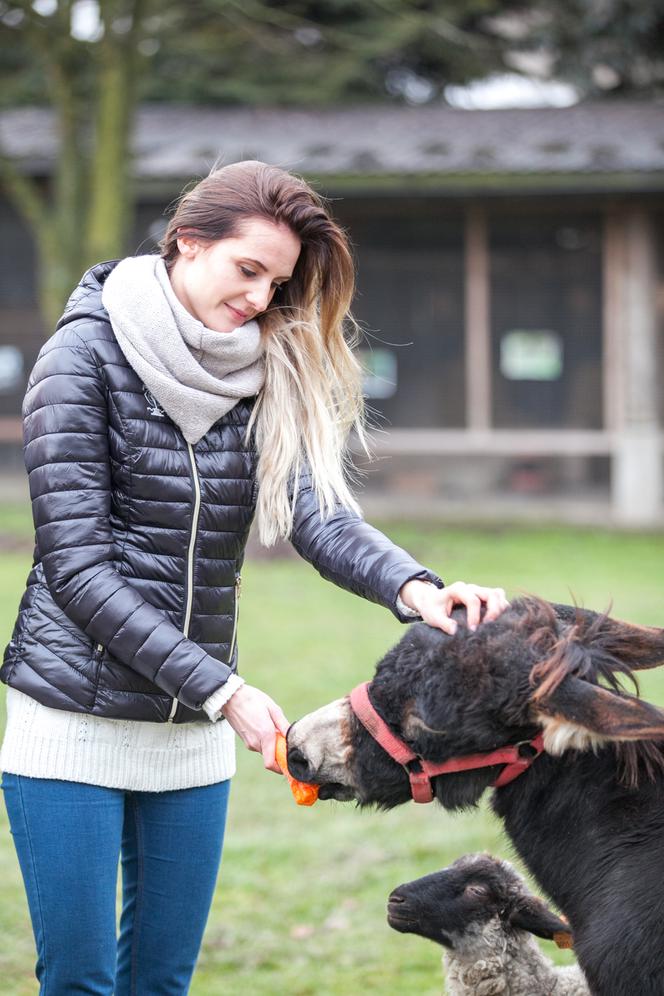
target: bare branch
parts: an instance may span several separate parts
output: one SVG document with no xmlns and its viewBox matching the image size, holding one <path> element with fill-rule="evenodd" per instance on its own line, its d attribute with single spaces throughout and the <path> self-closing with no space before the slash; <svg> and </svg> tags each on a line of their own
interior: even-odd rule
<svg viewBox="0 0 664 996">
<path fill-rule="evenodd" d="M 324 25 L 286 10 L 270 7 L 257 0 L 229 0 L 227 6 L 236 9 L 239 16 L 235 18 L 227 17 L 236 24 L 242 21 L 250 20 L 261 26 L 269 25 L 276 28 L 293 32 L 305 28 L 314 29 L 321 32 L 323 37 L 338 44 L 343 48 L 351 50 L 357 48 L 357 40 L 352 33 L 343 31 L 328 25 Z"/>
<path fill-rule="evenodd" d="M 14 160 L 5 153 L 0 153 L 0 176 L 13 204 L 26 221 L 39 236 L 44 236 L 50 223 L 50 215 L 48 205 L 34 180 L 23 174 L 17 166 Z"/>
<path fill-rule="evenodd" d="M 451 44 L 478 52 L 488 47 L 488 43 L 474 32 L 463 30 L 446 18 L 437 15 L 433 19 L 430 12 L 412 9 L 405 9 L 401 2 L 394 3 L 389 0 L 373 0 L 373 4 L 387 14 L 427 31 L 432 31 Z"/>
</svg>

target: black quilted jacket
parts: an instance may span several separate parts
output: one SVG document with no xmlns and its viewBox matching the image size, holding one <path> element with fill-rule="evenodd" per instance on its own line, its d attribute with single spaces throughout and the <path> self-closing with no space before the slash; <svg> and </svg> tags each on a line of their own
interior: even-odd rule
<svg viewBox="0 0 664 996">
<path fill-rule="evenodd" d="M 241 565 L 257 496 L 255 452 L 245 438 L 252 400 L 241 401 L 192 447 L 146 389 L 121 352 L 101 303 L 101 286 L 114 264 L 104 263 L 87 272 L 69 302 L 55 335 L 44 345 L 30 378 L 24 404 L 24 447 L 36 532 L 34 561 L 1 672 L 2 680 L 48 706 L 109 717 L 180 722 L 203 718 L 202 704 L 236 668 L 235 638 Z M 398 589 L 412 576 L 442 582 L 361 519 L 345 510 L 322 522 L 312 490 L 304 484 L 298 497 L 292 543 L 327 579 L 394 610 Z"/>
</svg>

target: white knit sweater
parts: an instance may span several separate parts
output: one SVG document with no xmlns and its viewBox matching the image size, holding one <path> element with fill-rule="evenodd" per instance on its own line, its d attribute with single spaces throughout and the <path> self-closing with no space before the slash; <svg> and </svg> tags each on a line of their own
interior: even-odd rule
<svg viewBox="0 0 664 996">
<path fill-rule="evenodd" d="M 54 709 L 42 705 L 23 693 L 10 687 L 7 691 L 7 725 L 0 755 L 0 768 L 4 771 L 24 776 L 83 782 L 107 787 L 138 791 L 167 791 L 215 783 L 231 777 L 235 772 L 235 735 L 228 722 L 205 721 L 180 724 L 111 719 Z M 234 676 L 218 692 L 226 691 L 225 699 L 243 682 Z"/>
</svg>

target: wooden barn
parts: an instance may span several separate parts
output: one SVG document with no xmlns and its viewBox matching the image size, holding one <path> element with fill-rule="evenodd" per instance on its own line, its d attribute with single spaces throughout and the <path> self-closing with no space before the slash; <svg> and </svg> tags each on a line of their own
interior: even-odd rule
<svg viewBox="0 0 664 996">
<path fill-rule="evenodd" d="M 664 521 L 664 348 L 664 104 L 608 101 L 552 109 L 465 111 L 442 107 L 403 108 L 364 106 L 322 111 L 144 107 L 138 117 L 134 143 L 138 206 L 133 250 L 150 251 L 162 228 L 164 210 L 191 177 L 204 175 L 214 163 L 255 157 L 301 172 L 332 200 L 333 211 L 351 234 L 359 266 L 355 315 L 365 329 L 366 391 L 374 414 L 376 459 L 365 478 L 365 504 L 383 512 L 480 518 L 514 516 L 659 527 Z M 0 203 L 0 422 L 6 466 L 18 467 L 19 407 L 26 378 L 44 333 L 35 306 L 32 244 L 28 232 L 5 197 Z M 48 179 L 56 145 L 49 111 L 23 109 L 0 114 L 1 143 L 26 171 Z"/>
</svg>

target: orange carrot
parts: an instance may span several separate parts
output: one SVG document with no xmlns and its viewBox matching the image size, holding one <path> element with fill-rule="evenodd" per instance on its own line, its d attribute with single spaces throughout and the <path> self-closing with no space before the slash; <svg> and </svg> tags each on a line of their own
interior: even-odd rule
<svg viewBox="0 0 664 996">
<path fill-rule="evenodd" d="M 310 806 L 314 804 L 318 797 L 319 786 L 303 782 L 293 778 L 288 771 L 287 760 L 287 746 L 286 739 L 281 733 L 277 733 L 275 751 L 275 759 L 288 781 L 295 800 L 298 805 Z"/>
</svg>

